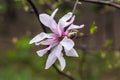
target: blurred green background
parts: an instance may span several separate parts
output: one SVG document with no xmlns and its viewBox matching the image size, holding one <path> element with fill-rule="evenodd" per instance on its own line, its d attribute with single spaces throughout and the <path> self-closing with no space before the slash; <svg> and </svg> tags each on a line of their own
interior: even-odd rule
<svg viewBox="0 0 120 80">
<path fill-rule="evenodd" d="M 76 16 L 76 19 L 74 23 L 79 25 L 81 24 L 85 24 L 85 28 L 81 29 L 80 33 L 76 39 L 74 39 L 76 45 L 75 47 L 79 55 L 79 57 L 77 58 L 64 56 L 66 60 L 67 64 L 66 69 L 62 72 L 64 72 L 72 76 L 77 80 L 120 80 L 120 36 L 120 10 L 119 10 L 115 8 L 104 5 L 93 4 L 89 3 L 81 3 L 83 4 L 77 6 L 77 8 L 75 12 Z M 36 53 L 36 51 L 43 48 L 42 46 L 29 45 L 29 41 L 36 35 L 41 32 L 42 32 L 42 29 L 39 22 L 36 17 L 31 6 L 27 1 L 28 0 L 0 0 L 0 80 L 69 80 L 63 76 L 61 76 L 52 66 L 50 69 L 46 70 L 44 69 L 47 57 L 47 54 L 43 57 L 39 57 Z M 51 14 L 51 13 L 55 8 L 59 8 L 59 10 L 55 18 L 58 21 L 60 17 L 61 17 L 65 14 L 70 11 L 72 11 L 75 1 L 69 0 L 32 0 L 35 5 L 40 13 L 46 13 Z M 58 62 L 57 61 L 56 64 L 58 68 L 59 66 Z M 120 0 L 114 0 L 116 2 Z M 96 28 L 97 25 L 97 30 Z"/>
</svg>

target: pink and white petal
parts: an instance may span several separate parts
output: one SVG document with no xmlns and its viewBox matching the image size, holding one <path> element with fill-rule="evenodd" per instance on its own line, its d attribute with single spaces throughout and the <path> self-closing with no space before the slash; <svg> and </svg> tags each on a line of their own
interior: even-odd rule
<svg viewBox="0 0 120 80">
<path fill-rule="evenodd" d="M 72 17 L 72 13 L 70 12 L 64 16 L 59 20 L 58 25 L 62 31 L 64 28 L 65 27 L 71 24 L 72 23 L 73 23 L 75 16 Z M 68 21 L 69 19 L 70 21 Z M 70 20 L 70 19 L 71 19 L 72 20 Z"/>
<path fill-rule="evenodd" d="M 40 42 L 41 45 L 49 45 L 55 43 L 59 42 L 58 41 L 58 40 L 53 38 L 51 39 L 51 38 Z"/>
<path fill-rule="evenodd" d="M 67 21 L 72 17 L 73 13 L 71 12 L 68 13 L 62 17 L 59 21 Z"/>
<path fill-rule="evenodd" d="M 53 48 L 50 54 L 55 54 L 56 56 L 60 56 L 62 51 L 62 46 L 63 45 L 59 44 Z"/>
<path fill-rule="evenodd" d="M 40 14 L 39 17 L 40 21 L 46 26 L 49 27 L 50 25 L 51 16 L 50 16 L 46 14 Z"/>
<path fill-rule="evenodd" d="M 46 38 L 53 38 L 54 37 L 53 34 L 47 34 L 43 32 L 39 34 L 32 39 L 29 43 L 29 44 L 36 43 L 40 42 L 41 41 Z"/>
<path fill-rule="evenodd" d="M 40 20 L 45 26 L 49 28 L 54 32 L 54 30 L 56 30 L 57 23 L 55 21 L 52 17 L 46 14 L 40 14 L 39 16 Z"/>
<path fill-rule="evenodd" d="M 56 34 L 60 37 L 62 36 L 62 32 L 63 30 L 59 27 L 61 26 L 57 26 Z"/>
<path fill-rule="evenodd" d="M 68 26 L 73 23 L 75 19 L 75 14 L 68 23 L 67 21 L 65 27 Z"/>
<path fill-rule="evenodd" d="M 72 24 L 72 26 L 71 24 L 67 30 L 75 29 L 79 29 L 84 27 L 84 24 L 79 26 L 77 25 Z"/>
<path fill-rule="evenodd" d="M 64 57 L 63 58 L 63 53 L 60 53 L 62 54 L 58 57 L 59 63 L 60 61 L 61 70 L 63 70 L 65 68 L 66 64 Z"/>
<path fill-rule="evenodd" d="M 65 27 L 66 27 L 72 24 L 75 18 L 75 16 L 74 16 L 69 20 L 71 21 L 66 22 L 68 21 L 64 22 L 64 21 L 60 24 Z"/>
<path fill-rule="evenodd" d="M 50 53 L 47 60 L 46 64 L 45 69 L 47 69 L 52 66 L 55 62 L 57 58 L 55 54 L 54 53 Z"/>
<path fill-rule="evenodd" d="M 44 49 L 37 51 L 37 54 L 42 57 L 43 55 L 49 51 L 52 47 L 51 44 L 50 46 Z"/>
<path fill-rule="evenodd" d="M 54 43 L 57 43 L 59 41 L 52 39 L 54 38 L 52 38 L 38 42 L 35 42 L 35 45 L 50 45 Z"/>
<path fill-rule="evenodd" d="M 56 54 L 57 57 L 61 55 L 62 49 L 62 45 L 60 44 L 58 44 L 54 49 L 52 52 Z"/>
<path fill-rule="evenodd" d="M 49 46 L 49 47 L 46 48 L 41 50 L 37 51 L 37 54 L 40 56 L 42 56 L 49 51 L 49 50 L 59 44 L 57 43 L 59 42 L 51 42 Z M 54 53 L 54 52 L 55 51 L 51 52 Z"/>
<path fill-rule="evenodd" d="M 73 48 L 70 50 L 65 49 L 65 52 L 67 56 L 79 57 L 78 56 L 78 55 L 75 49 Z"/>
<path fill-rule="evenodd" d="M 52 18 L 54 18 L 54 17 L 58 10 L 58 9 L 59 8 L 55 9 L 51 15 Z"/>
<path fill-rule="evenodd" d="M 70 50 L 73 48 L 74 44 L 73 40 L 70 39 L 66 37 L 64 37 L 64 38 L 60 43 L 65 49 Z"/>
<path fill-rule="evenodd" d="M 56 61 L 57 57 L 57 55 L 61 53 L 62 49 L 62 46 L 60 45 L 58 45 L 52 49 L 51 52 L 48 57 L 45 69 L 48 69 L 51 65 L 52 67 L 52 64 Z"/>
</svg>

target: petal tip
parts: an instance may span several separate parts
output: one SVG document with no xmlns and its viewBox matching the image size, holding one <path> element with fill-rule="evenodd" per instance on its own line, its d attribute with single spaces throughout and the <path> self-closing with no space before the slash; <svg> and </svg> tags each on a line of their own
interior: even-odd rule
<svg viewBox="0 0 120 80">
<path fill-rule="evenodd" d="M 65 65 L 63 68 L 62 66 L 60 70 L 63 71 L 65 69 Z"/>
<path fill-rule="evenodd" d="M 48 49 L 48 48 L 42 50 L 36 51 L 37 55 L 41 57 L 45 54 L 47 53 Z"/>
<path fill-rule="evenodd" d="M 75 57 L 79 57 L 78 53 Z"/>
<path fill-rule="evenodd" d="M 45 68 L 46 70 L 50 68 L 51 66 L 46 65 Z"/>
<path fill-rule="evenodd" d="M 68 12 L 68 14 L 72 15 L 73 13 L 72 12 Z"/>
<path fill-rule="evenodd" d="M 83 24 L 79 26 L 81 26 L 82 29 L 85 25 Z"/>
<path fill-rule="evenodd" d="M 57 11 L 60 9 L 58 8 L 54 9 Z"/>
<path fill-rule="evenodd" d="M 36 51 L 37 55 L 41 57 L 44 56 L 40 54 L 39 51 Z"/>
<path fill-rule="evenodd" d="M 80 55 L 76 54 L 72 57 L 80 57 L 78 56 Z"/>
<path fill-rule="evenodd" d="M 50 68 L 46 66 L 45 69 L 46 69 Z"/>
<path fill-rule="evenodd" d="M 34 43 L 32 40 L 28 43 L 30 44 Z"/>
</svg>

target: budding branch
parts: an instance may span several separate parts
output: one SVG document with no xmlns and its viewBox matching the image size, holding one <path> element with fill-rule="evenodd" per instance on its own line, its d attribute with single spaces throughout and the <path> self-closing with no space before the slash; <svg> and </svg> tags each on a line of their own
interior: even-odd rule
<svg viewBox="0 0 120 80">
<path fill-rule="evenodd" d="M 78 0 L 81 2 L 93 3 L 98 4 L 106 5 L 114 7 L 120 9 L 120 4 L 117 3 L 110 0 L 109 1 L 103 0 Z M 75 1 L 77 0 L 73 0 Z"/>
</svg>

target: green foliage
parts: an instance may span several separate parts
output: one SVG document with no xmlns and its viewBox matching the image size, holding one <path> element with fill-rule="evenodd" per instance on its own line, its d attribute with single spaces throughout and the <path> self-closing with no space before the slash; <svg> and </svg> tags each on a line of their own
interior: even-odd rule
<svg viewBox="0 0 120 80">
<path fill-rule="evenodd" d="M 26 2 L 26 0 L 22 0 L 22 4 L 25 11 L 28 11 L 29 8 Z"/>
<path fill-rule="evenodd" d="M 37 3 L 43 5 L 45 4 L 45 0 L 36 0 Z"/>
<path fill-rule="evenodd" d="M 4 10 L 4 5 L 0 4 L 0 11 Z"/>
<path fill-rule="evenodd" d="M 4 3 L 0 3 L 0 13 L 4 13 L 6 10 L 6 5 Z"/>
<path fill-rule="evenodd" d="M 6 62 L 5 64 L 4 61 L 3 59 L 2 64 L 3 64 L 5 65 L 0 66 L 0 80 L 47 80 L 49 77 L 50 75 L 50 79 L 48 80 L 56 80 L 56 74 L 57 74 L 55 70 L 52 68 L 48 69 L 50 70 L 45 71 L 45 69 L 44 69 L 47 57 L 47 55 L 43 57 L 39 57 L 34 50 L 34 52 L 33 52 L 30 50 L 31 46 L 29 43 L 30 39 L 27 37 L 24 36 L 14 42 L 14 46 L 12 49 L 12 47 L 7 50 L 4 55 L 6 55 L 6 57 L 4 57 L 4 58 Z M 47 78 L 46 76 L 47 73 Z M 33 53 L 35 54 L 32 54 Z M 48 74 L 49 73 L 51 74 Z"/>
<path fill-rule="evenodd" d="M 12 49 L 7 50 L 6 55 L 7 53 L 7 58 L 4 59 L 9 61 L 5 64 L 7 65 L 0 68 L 1 71 L 0 74 L 0 79 L 3 80 L 39 80 L 48 80 L 46 79 L 50 78 L 50 80 L 57 80 L 59 76 L 62 80 L 66 80 L 67 79 L 63 77 L 58 75 L 58 74 L 53 67 L 47 70 L 44 69 L 47 57 L 47 55 L 43 56 L 44 57 L 40 57 L 34 52 L 37 50 L 32 51 L 30 50 L 31 46 L 28 44 L 30 40 L 28 37 L 21 37 L 15 44 L 15 48 L 10 48 Z M 77 48 L 77 51 L 79 55 L 79 57 L 77 58 L 68 57 L 64 56 L 66 60 L 67 63 L 65 64 L 67 65 L 64 71 L 65 72 L 75 77 L 76 80 L 101 80 L 101 77 L 106 73 L 109 71 L 114 72 L 114 69 L 120 68 L 120 59 L 119 51 L 105 51 L 101 50 L 91 51 L 87 51 L 86 49 L 82 50 L 78 50 Z M 56 64 L 59 68 L 58 62 L 58 60 Z M 71 63 L 72 61 L 72 65 Z M 36 54 L 33 54 L 34 53 Z"/>
<path fill-rule="evenodd" d="M 77 50 L 77 53 L 78 51 L 80 58 L 79 56 L 79 60 L 77 64 L 75 64 L 79 66 L 78 73 L 79 71 L 79 75 L 81 79 L 82 80 L 101 80 L 101 78 L 104 78 L 102 77 L 107 75 L 107 73 L 110 74 L 117 72 L 116 73 L 118 72 L 113 70 L 118 69 L 120 68 L 120 58 L 119 60 L 120 56 L 119 54 L 120 52 L 118 51 L 113 51 L 105 50 L 107 51 L 102 50 L 94 51 L 81 50 Z M 118 76 L 114 76 L 114 77 L 118 78 Z M 80 80 L 79 78 L 78 80 Z M 111 73 L 108 73 L 109 72 Z"/>
<path fill-rule="evenodd" d="M 18 70 L 13 66 L 9 67 L 5 68 L 7 69 L 0 69 L 0 80 L 32 80 L 32 74 L 30 70 L 28 69 L 24 69 L 20 71 Z M 34 78 L 33 77 L 33 79 L 34 79 Z"/>
<path fill-rule="evenodd" d="M 97 28 L 95 21 L 94 23 L 93 21 L 92 25 L 91 25 L 89 30 L 91 34 L 94 34 Z"/>
<path fill-rule="evenodd" d="M 30 39 L 27 37 L 23 37 L 16 42 L 16 47 L 20 49 L 28 49 L 32 46 L 30 45 L 29 44 Z"/>
<path fill-rule="evenodd" d="M 116 0 L 116 2 L 120 2 L 120 0 Z"/>
<path fill-rule="evenodd" d="M 19 8 L 22 8 L 26 11 L 28 11 L 29 7 L 27 3 L 27 0 L 14 0 L 14 1 L 18 6 L 19 4 Z"/>
<path fill-rule="evenodd" d="M 113 42 L 112 38 L 111 40 L 110 38 L 109 41 L 108 39 L 104 45 L 105 48 L 110 48 L 112 46 Z"/>
<path fill-rule="evenodd" d="M 44 69 L 47 57 L 47 55 L 43 56 L 44 57 L 40 57 L 34 52 L 37 50 L 30 50 L 31 46 L 28 44 L 30 40 L 28 37 L 21 37 L 15 44 L 14 48 L 12 48 L 6 51 L 7 57 L 4 57 L 5 60 L 7 60 L 7 63 L 0 67 L 0 80 L 48 80 L 46 79 L 50 78 L 50 80 L 57 80 L 58 78 L 58 77 L 63 80 L 68 80 L 62 76 L 59 76 L 59 75 L 52 66 L 49 70 L 46 70 Z M 67 65 L 64 71 L 65 72 L 73 76 L 77 80 L 101 80 L 102 76 L 106 73 L 109 72 L 113 73 L 115 69 L 120 68 L 120 52 L 118 51 L 105 51 L 103 50 L 89 51 L 85 49 L 83 50 L 78 50 L 77 48 L 77 51 L 79 55 L 79 57 L 77 58 L 68 57 L 64 56 L 66 60 L 67 63 L 65 64 Z M 57 61 L 57 66 L 59 67 L 58 63 Z M 1 62 L 3 63 L 4 61 L 2 60 Z M 117 76 L 116 77 L 119 79 Z M 72 61 L 72 65 L 71 63 Z"/>
<path fill-rule="evenodd" d="M 27 58 L 27 57 L 29 54 L 29 50 L 31 46 L 31 45 L 28 44 L 30 40 L 28 37 L 22 37 L 22 38 L 18 40 L 15 44 L 15 48 L 14 49 L 10 49 L 6 52 L 9 59 L 14 60 L 20 60 L 18 59 L 23 60 L 26 58 Z"/>
</svg>

